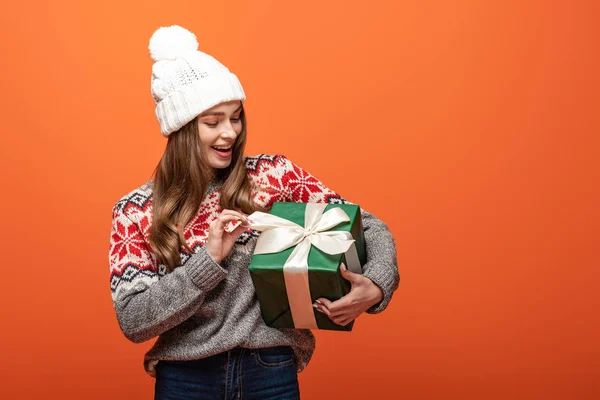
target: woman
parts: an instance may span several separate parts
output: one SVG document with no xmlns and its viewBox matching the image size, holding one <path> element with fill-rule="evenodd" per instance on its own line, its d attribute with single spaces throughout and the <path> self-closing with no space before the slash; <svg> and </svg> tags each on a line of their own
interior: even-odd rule
<svg viewBox="0 0 600 400">
<path fill-rule="evenodd" d="M 152 72 L 152 91 L 162 135 L 169 138 L 166 148 L 151 180 L 121 198 L 114 206 L 109 256 L 112 298 L 120 326 L 127 338 L 137 343 L 159 337 L 144 358 L 144 368 L 155 378 L 155 399 L 224 399 L 236 395 L 248 399 L 298 399 L 299 395 L 297 375 L 308 364 L 316 343 L 310 330 L 269 328 L 263 321 L 248 269 L 258 233 L 248 227 L 247 215 L 258 210 L 266 211 L 276 201 L 341 203 L 347 201 L 282 155 L 245 157 L 246 123 L 243 105 L 245 94 L 237 77 L 213 57 L 197 50 L 196 36 L 182 27 L 172 26 L 158 29 L 151 38 L 149 50 L 154 61 Z M 346 325 L 364 312 L 377 313 L 385 309 L 398 285 L 398 275 L 394 242 L 386 225 L 370 214 L 361 210 L 368 257 L 362 275 L 343 270 L 342 275 L 352 283 L 351 292 L 339 300 L 316 299 L 314 307 L 340 325 Z M 239 227 L 229 230 L 230 223 L 236 223 Z"/>
</svg>

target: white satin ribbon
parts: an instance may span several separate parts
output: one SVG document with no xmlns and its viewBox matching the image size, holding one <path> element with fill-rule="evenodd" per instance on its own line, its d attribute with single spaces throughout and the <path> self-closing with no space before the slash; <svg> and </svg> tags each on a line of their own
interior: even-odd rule
<svg viewBox="0 0 600 400">
<path fill-rule="evenodd" d="M 296 245 L 283 267 L 284 278 L 291 312 L 295 328 L 318 329 L 314 315 L 308 278 L 308 257 L 311 245 L 331 255 L 345 253 L 349 270 L 360 274 L 361 269 L 356 248 L 351 233 L 343 231 L 327 231 L 342 222 L 349 222 L 351 218 L 340 208 L 333 208 L 323 214 L 327 204 L 319 203 L 306 203 L 304 227 L 286 219 L 271 214 L 260 212 L 255 212 L 248 217 L 251 228 L 262 232 L 257 241 L 254 254 L 264 254 L 280 252 Z"/>
</svg>

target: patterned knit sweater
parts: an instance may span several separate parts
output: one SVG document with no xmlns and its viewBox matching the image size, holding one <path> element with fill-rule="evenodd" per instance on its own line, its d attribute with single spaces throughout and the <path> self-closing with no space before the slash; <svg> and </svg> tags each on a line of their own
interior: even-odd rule
<svg viewBox="0 0 600 400">
<path fill-rule="evenodd" d="M 119 325 L 127 338 L 136 343 L 159 337 L 144 358 L 144 368 L 149 375 L 155 376 L 155 365 L 160 360 L 189 360 L 207 357 L 239 346 L 249 348 L 288 345 L 294 349 L 298 373 L 305 368 L 314 353 L 315 338 L 309 329 L 277 329 L 266 326 L 262 318 L 258 301 L 248 269 L 258 235 L 256 231 L 248 230 L 238 238 L 230 255 L 217 264 L 208 255 L 204 246 L 207 237 L 209 225 L 221 212 L 219 201 L 221 182 L 211 182 L 196 215 L 185 228 L 184 236 L 193 253 L 180 247 L 181 265 L 168 273 L 164 264 L 158 263 L 149 245 L 149 228 L 152 222 L 152 179 L 145 184 L 122 197 L 113 208 L 109 253 L 111 294 Z M 255 188 L 252 192 L 253 199 L 260 204 L 268 207 L 277 201 L 306 202 L 349 203 L 336 193 L 326 187 L 313 176 L 281 155 L 245 157 L 248 176 Z M 385 309 L 398 286 L 399 280 L 394 241 L 386 225 L 371 214 L 361 209 L 368 261 L 363 267 L 363 274 L 380 287 L 384 295 L 382 302 L 369 309 L 367 313 L 378 313 Z"/>
</svg>

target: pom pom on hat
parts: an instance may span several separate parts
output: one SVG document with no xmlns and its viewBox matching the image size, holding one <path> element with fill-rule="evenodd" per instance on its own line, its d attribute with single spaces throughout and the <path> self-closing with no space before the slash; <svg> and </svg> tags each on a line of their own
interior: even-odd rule
<svg viewBox="0 0 600 400">
<path fill-rule="evenodd" d="M 198 49 L 198 43 L 196 37 L 193 33 L 182 27 L 177 25 L 166 27 L 162 27 L 155 31 L 150 40 L 149 47 L 151 58 L 156 62 L 164 60 L 174 60 L 181 57 L 187 53 Z"/>
</svg>

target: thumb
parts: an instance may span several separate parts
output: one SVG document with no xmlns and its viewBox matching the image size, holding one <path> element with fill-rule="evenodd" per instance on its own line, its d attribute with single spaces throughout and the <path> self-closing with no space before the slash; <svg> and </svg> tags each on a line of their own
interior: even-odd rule
<svg viewBox="0 0 600 400">
<path fill-rule="evenodd" d="M 349 271 L 344 263 L 341 263 L 340 269 L 342 277 L 352 283 L 359 283 L 360 281 L 361 275 L 357 274 L 353 272 Z"/>
</svg>

